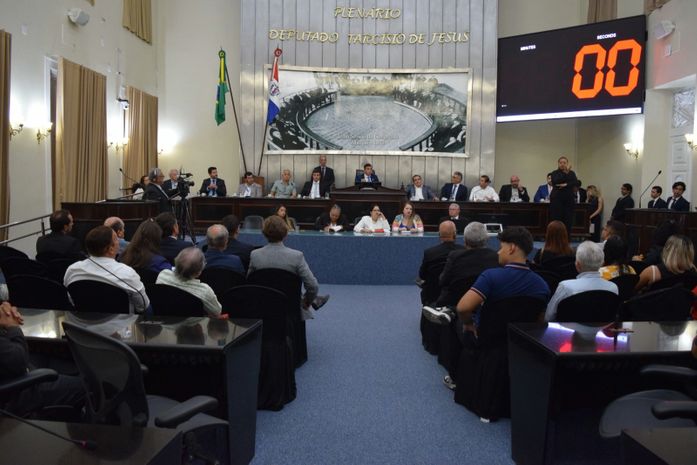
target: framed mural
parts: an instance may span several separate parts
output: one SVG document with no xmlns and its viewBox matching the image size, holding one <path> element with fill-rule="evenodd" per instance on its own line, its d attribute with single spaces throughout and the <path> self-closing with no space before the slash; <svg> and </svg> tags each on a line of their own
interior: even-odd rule
<svg viewBox="0 0 697 465">
<path fill-rule="evenodd" d="M 280 110 L 274 121 L 267 126 L 264 154 L 303 154 L 320 151 L 329 154 L 349 153 L 353 154 L 420 155 L 458 156 L 467 157 L 468 145 L 469 110 L 471 102 L 471 82 L 469 69 L 437 69 L 427 70 L 405 69 L 346 69 L 279 66 L 278 89 L 280 93 Z"/>
</svg>

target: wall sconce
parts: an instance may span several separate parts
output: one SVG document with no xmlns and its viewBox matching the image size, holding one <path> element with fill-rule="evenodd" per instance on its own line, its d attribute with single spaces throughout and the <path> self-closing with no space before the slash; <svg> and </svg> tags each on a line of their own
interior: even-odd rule
<svg viewBox="0 0 697 465">
<path fill-rule="evenodd" d="M 624 147 L 629 156 L 635 159 L 638 159 L 639 153 L 639 148 L 632 143 L 624 143 Z"/>
<path fill-rule="evenodd" d="M 121 150 L 125 149 L 126 145 L 127 147 L 128 141 L 129 139 L 126 137 L 122 138 L 116 142 L 111 142 L 109 143 L 109 147 L 114 146 L 115 149 L 117 153 Z"/>
<path fill-rule="evenodd" d="M 14 123 L 15 124 L 11 123 L 10 122 L 9 131 L 10 138 L 17 135 L 22 132 L 24 125 L 23 123 L 18 123 L 20 124 Z"/>
<path fill-rule="evenodd" d="M 50 135 L 52 131 L 52 127 L 53 123 L 51 122 L 46 122 L 48 123 L 44 123 L 42 127 L 37 128 L 37 143 L 40 144 L 42 140 L 42 139 L 46 138 Z"/>
<path fill-rule="evenodd" d="M 697 152 L 697 144 L 695 144 L 695 141 L 694 134 L 690 133 L 684 136 L 688 145 L 692 150 L 696 150 Z"/>
</svg>

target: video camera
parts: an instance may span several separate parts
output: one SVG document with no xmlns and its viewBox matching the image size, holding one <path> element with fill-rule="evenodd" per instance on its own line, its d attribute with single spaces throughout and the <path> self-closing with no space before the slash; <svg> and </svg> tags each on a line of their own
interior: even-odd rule
<svg viewBox="0 0 697 465">
<path fill-rule="evenodd" d="M 195 183 L 191 178 L 193 177 L 193 173 L 185 173 L 180 171 L 180 173 L 177 179 L 177 194 L 183 199 L 187 197 L 190 191 L 190 187 L 194 187 Z"/>
</svg>

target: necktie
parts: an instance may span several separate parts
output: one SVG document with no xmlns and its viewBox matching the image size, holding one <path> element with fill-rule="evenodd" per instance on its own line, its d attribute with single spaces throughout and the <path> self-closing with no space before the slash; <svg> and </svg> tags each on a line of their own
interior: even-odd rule
<svg viewBox="0 0 697 465">
<path fill-rule="evenodd" d="M 450 201 L 451 200 L 456 200 L 456 195 L 458 187 L 458 186 L 456 183 L 453 187 L 451 197 Z"/>
<path fill-rule="evenodd" d="M 322 167 L 321 172 L 321 176 L 324 180 L 325 174 L 325 167 Z"/>
<path fill-rule="evenodd" d="M 217 196 L 217 191 L 215 190 L 211 190 L 210 196 L 214 196 L 213 197 Z M 215 186 L 216 184 L 216 179 L 214 178 L 212 179 L 211 180 L 211 185 Z"/>
</svg>

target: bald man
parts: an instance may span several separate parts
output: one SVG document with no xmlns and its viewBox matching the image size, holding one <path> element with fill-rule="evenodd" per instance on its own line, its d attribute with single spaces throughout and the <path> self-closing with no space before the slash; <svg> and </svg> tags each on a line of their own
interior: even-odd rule
<svg viewBox="0 0 697 465">
<path fill-rule="evenodd" d="M 125 240 L 125 224 L 121 218 L 113 216 L 106 219 L 103 225 L 109 227 L 116 232 L 119 242 L 119 250 L 117 256 L 122 255 L 129 243 L 129 242 Z"/>
<path fill-rule="evenodd" d="M 419 272 L 419 278 L 424 281 L 422 286 L 421 295 L 422 304 L 433 304 L 437 299 L 440 293 L 439 282 L 439 278 L 447 260 L 448 255 L 453 251 L 462 249 L 464 247 L 455 243 L 456 237 L 456 227 L 454 222 L 448 220 L 440 223 L 439 228 L 439 244 L 425 250 L 421 266 Z"/>
</svg>

